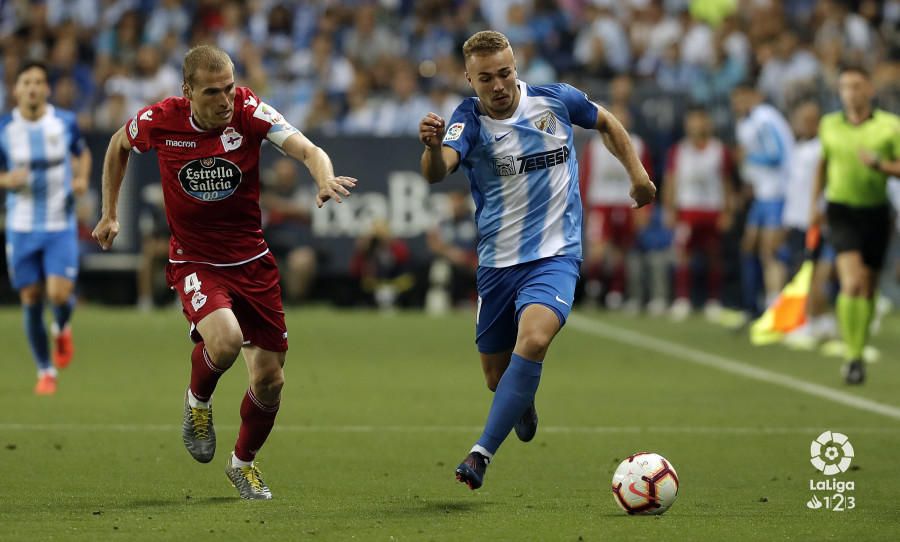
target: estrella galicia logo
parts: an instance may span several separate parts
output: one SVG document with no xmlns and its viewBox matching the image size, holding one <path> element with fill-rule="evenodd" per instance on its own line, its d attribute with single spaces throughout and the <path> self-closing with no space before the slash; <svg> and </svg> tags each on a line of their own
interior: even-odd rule
<svg viewBox="0 0 900 542">
<path fill-rule="evenodd" d="M 240 184 L 242 179 L 242 172 L 234 163 L 223 158 L 211 157 L 188 162 L 179 170 L 178 177 L 181 184 L 186 193 L 195 198 L 202 201 L 217 201 L 222 200 L 232 195 Z"/>
<path fill-rule="evenodd" d="M 494 174 L 497 176 L 510 176 L 515 175 L 514 157 L 510 155 L 506 156 L 494 158 Z"/>
</svg>

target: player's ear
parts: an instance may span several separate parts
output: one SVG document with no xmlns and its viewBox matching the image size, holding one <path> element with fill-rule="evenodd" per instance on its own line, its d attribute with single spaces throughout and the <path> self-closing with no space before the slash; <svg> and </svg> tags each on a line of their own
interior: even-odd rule
<svg viewBox="0 0 900 542">
<path fill-rule="evenodd" d="M 191 90 L 190 86 L 186 83 L 184 83 L 182 87 L 183 94 L 187 99 L 191 99 Z"/>
<path fill-rule="evenodd" d="M 469 74 L 466 70 L 465 75 L 465 76 L 470 87 L 473 87 L 471 79 Z"/>
</svg>

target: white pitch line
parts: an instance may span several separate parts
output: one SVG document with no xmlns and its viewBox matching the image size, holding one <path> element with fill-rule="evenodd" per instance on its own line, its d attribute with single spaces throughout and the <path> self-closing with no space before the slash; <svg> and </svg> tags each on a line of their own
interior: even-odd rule
<svg viewBox="0 0 900 542">
<path fill-rule="evenodd" d="M 821 431 L 821 427 L 728 427 L 706 426 L 549 426 L 540 428 L 541 433 L 558 434 L 638 434 L 642 433 L 673 434 L 741 435 L 815 434 Z M 368 425 L 343 425 L 327 426 L 281 425 L 276 424 L 276 430 L 280 432 L 315 433 L 360 433 L 364 434 L 379 433 L 478 433 L 482 427 L 470 426 L 438 426 L 394 425 L 390 426 Z M 181 425 L 153 424 L 42 424 L 0 423 L 0 431 L 45 432 L 120 432 L 124 433 L 139 432 L 157 432 L 178 433 L 181 429 Z M 900 428 L 880 427 L 839 427 L 832 428 L 854 434 L 900 434 Z M 223 424 L 216 427 L 221 430 L 237 430 L 238 426 Z"/>
<path fill-rule="evenodd" d="M 681 344 L 578 315 L 571 315 L 568 320 L 568 325 L 583 332 L 639 348 L 678 358 L 682 360 L 751 379 L 773 384 L 833 402 L 900 420 L 900 407 L 878 402 L 798 378 L 765 369 L 719 355 L 695 349 Z"/>
</svg>

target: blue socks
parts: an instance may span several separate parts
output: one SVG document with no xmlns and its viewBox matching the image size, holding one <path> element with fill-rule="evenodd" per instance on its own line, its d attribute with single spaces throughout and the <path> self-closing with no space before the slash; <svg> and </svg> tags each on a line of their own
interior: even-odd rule
<svg viewBox="0 0 900 542">
<path fill-rule="evenodd" d="M 51 369 L 47 331 L 43 319 L 43 303 L 39 303 L 23 306 L 24 312 L 24 321 L 26 334 L 36 365 L 40 371 L 46 371 Z"/>
<path fill-rule="evenodd" d="M 754 317 L 758 316 L 761 312 L 759 305 L 758 299 L 760 291 L 759 286 L 762 279 L 762 272 L 759 261 L 755 255 L 743 253 L 741 261 L 741 276 L 742 294 L 745 310 Z"/>
<path fill-rule="evenodd" d="M 508 435 L 527 407 L 533 402 L 540 380 L 543 363 L 528 360 L 513 353 L 509 365 L 498 384 L 483 434 L 477 441 L 477 445 L 493 455 Z"/>
<path fill-rule="evenodd" d="M 69 321 L 74 307 L 74 299 L 70 298 L 67 302 L 61 305 L 53 305 L 52 309 L 54 314 L 54 320 L 59 331 L 63 330 Z"/>
</svg>

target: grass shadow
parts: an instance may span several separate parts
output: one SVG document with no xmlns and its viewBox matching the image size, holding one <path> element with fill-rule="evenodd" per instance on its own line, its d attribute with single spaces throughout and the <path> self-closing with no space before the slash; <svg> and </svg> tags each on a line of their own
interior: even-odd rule
<svg viewBox="0 0 900 542">
<path fill-rule="evenodd" d="M 433 500 L 420 500 L 418 501 L 408 501 L 391 503 L 383 507 L 383 513 L 388 516 L 398 517 L 407 516 L 417 516 L 421 517 L 436 516 L 471 513 L 480 511 L 484 506 L 491 503 L 471 501 Z"/>
</svg>

